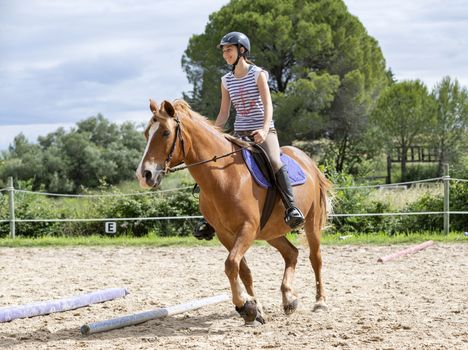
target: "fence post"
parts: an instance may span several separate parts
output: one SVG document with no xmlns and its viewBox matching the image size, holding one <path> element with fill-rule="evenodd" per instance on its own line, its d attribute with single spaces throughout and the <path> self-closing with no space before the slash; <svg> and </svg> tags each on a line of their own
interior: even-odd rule
<svg viewBox="0 0 468 350">
<path fill-rule="evenodd" d="M 450 185 L 449 166 L 448 162 L 443 164 L 444 170 L 443 182 L 444 188 L 444 234 L 448 234 L 450 230 L 450 201 L 449 197 Z"/>
<path fill-rule="evenodd" d="M 10 230 L 10 238 L 15 238 L 15 218 L 14 197 L 14 192 L 13 177 L 8 177 L 8 185 L 7 189 L 9 196 L 9 210 Z"/>
<path fill-rule="evenodd" d="M 387 156 L 387 171 L 386 184 L 391 184 L 392 178 L 391 180 L 392 164 L 391 156 L 389 153 Z"/>
</svg>

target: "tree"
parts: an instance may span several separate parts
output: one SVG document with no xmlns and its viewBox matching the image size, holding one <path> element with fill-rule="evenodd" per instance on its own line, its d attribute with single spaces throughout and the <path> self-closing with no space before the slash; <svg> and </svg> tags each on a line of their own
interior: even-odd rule
<svg viewBox="0 0 468 350">
<path fill-rule="evenodd" d="M 466 141 L 468 130 L 468 92 L 466 88 L 460 86 L 457 79 L 453 80 L 447 76 L 442 79 L 434 88 L 432 94 L 437 104 L 436 123 L 433 134 L 433 140 L 436 146 L 439 158 L 438 165 L 438 176 L 443 176 L 443 163 L 450 162 L 455 162 L 462 152 L 462 147 L 467 145 Z"/>
<path fill-rule="evenodd" d="M 40 179 L 44 171 L 44 167 L 42 159 L 42 153 L 40 148 L 38 145 L 30 143 L 22 132 L 14 138 L 13 144 L 10 145 L 8 151 L 4 153 L 4 161 L 0 170 L 0 175 L 5 182 L 8 177 L 11 176 L 20 180 L 32 180 L 32 189 L 38 189 L 40 186 Z"/>
<path fill-rule="evenodd" d="M 91 138 L 89 140 L 97 146 L 104 147 L 108 146 L 110 143 L 119 138 L 119 129 L 117 124 L 111 123 L 105 118 L 100 114 L 96 116 L 90 117 L 84 120 L 77 123 L 77 132 L 85 134 Z"/>
<path fill-rule="evenodd" d="M 39 136 L 37 144 L 29 143 L 24 134 L 19 134 L 7 151 L 3 152 L 0 167 L 0 180 L 5 183 L 8 176 L 12 176 L 19 180 L 31 180 L 33 190 L 44 189 L 50 192 L 61 193 L 79 192 L 83 187 L 90 188 L 95 188 L 104 182 L 108 184 L 115 184 L 132 179 L 143 150 L 145 146 L 145 140 L 141 132 L 130 122 L 119 125 L 110 122 L 99 114 L 95 117 L 91 117 L 77 123 L 77 127 L 68 132 L 61 128 L 45 136 Z"/>
<path fill-rule="evenodd" d="M 367 119 L 382 89 L 388 84 L 390 75 L 385 69 L 385 61 L 377 42 L 369 36 L 358 19 L 350 14 L 342 0 L 262 0 L 258 1 L 232 0 L 229 4 L 212 14 L 203 34 L 192 36 L 182 59 L 182 65 L 194 90 L 184 96 L 195 109 L 213 119 L 217 115 L 220 97 L 220 76 L 228 71 L 221 55 L 215 48 L 222 36 L 229 31 L 236 30 L 246 33 L 251 40 L 253 57 L 256 63 L 270 72 L 269 82 L 275 104 L 275 118 L 280 130 L 280 141 L 288 143 L 295 139 L 309 139 L 313 137 L 327 137 L 339 144 L 336 162 L 340 169 L 349 157 L 348 151 L 361 140 L 361 136 L 367 125 Z"/>
<path fill-rule="evenodd" d="M 426 85 L 419 80 L 413 81 L 406 81 L 395 83 L 386 90 L 379 99 L 377 106 L 373 114 L 373 122 L 375 126 L 380 132 L 381 137 L 387 145 L 389 151 L 396 143 L 401 149 L 401 180 L 406 182 L 406 173 L 407 153 L 410 145 L 414 145 L 415 141 L 429 135 L 435 124 L 435 100 L 429 95 Z"/>
</svg>

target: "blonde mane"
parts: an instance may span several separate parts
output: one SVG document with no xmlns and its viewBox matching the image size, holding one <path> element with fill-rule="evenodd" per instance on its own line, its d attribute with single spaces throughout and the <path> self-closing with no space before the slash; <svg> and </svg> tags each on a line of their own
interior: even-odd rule
<svg viewBox="0 0 468 350">
<path fill-rule="evenodd" d="M 180 99 L 173 100 L 173 105 L 176 111 L 184 113 L 192 119 L 196 120 L 203 123 L 209 127 L 215 130 L 224 136 L 228 140 L 242 147 L 249 146 L 249 143 L 241 140 L 238 138 L 225 132 L 220 128 L 214 125 L 214 122 L 210 120 L 204 116 L 198 113 L 191 109 L 190 105 L 184 100 Z"/>
</svg>

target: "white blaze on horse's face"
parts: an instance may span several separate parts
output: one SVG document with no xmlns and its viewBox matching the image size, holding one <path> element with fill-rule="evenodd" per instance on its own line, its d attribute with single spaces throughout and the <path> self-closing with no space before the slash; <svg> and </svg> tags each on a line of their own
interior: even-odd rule
<svg viewBox="0 0 468 350">
<path fill-rule="evenodd" d="M 136 173 L 139 183 L 142 188 L 149 188 L 157 186 L 161 180 L 163 173 L 164 167 L 153 160 L 155 159 L 147 159 L 150 146 L 151 142 L 159 127 L 161 123 L 155 122 L 150 128 L 148 132 L 148 136 L 147 143 L 143 156 L 137 169 Z"/>
</svg>

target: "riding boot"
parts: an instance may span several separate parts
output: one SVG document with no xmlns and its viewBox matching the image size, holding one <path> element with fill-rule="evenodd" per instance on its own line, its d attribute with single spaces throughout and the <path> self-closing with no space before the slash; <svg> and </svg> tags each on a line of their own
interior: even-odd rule
<svg viewBox="0 0 468 350">
<path fill-rule="evenodd" d="M 215 232 L 214 228 L 203 218 L 197 223 L 193 233 L 196 238 L 200 240 L 204 239 L 206 240 L 210 240 L 214 238 Z"/>
<path fill-rule="evenodd" d="M 304 217 L 300 209 L 295 206 L 294 196 L 292 188 L 286 166 L 284 166 L 275 174 L 277 187 L 281 196 L 284 205 L 286 209 L 284 219 L 286 224 L 292 228 L 296 228 L 304 222 Z"/>
</svg>

